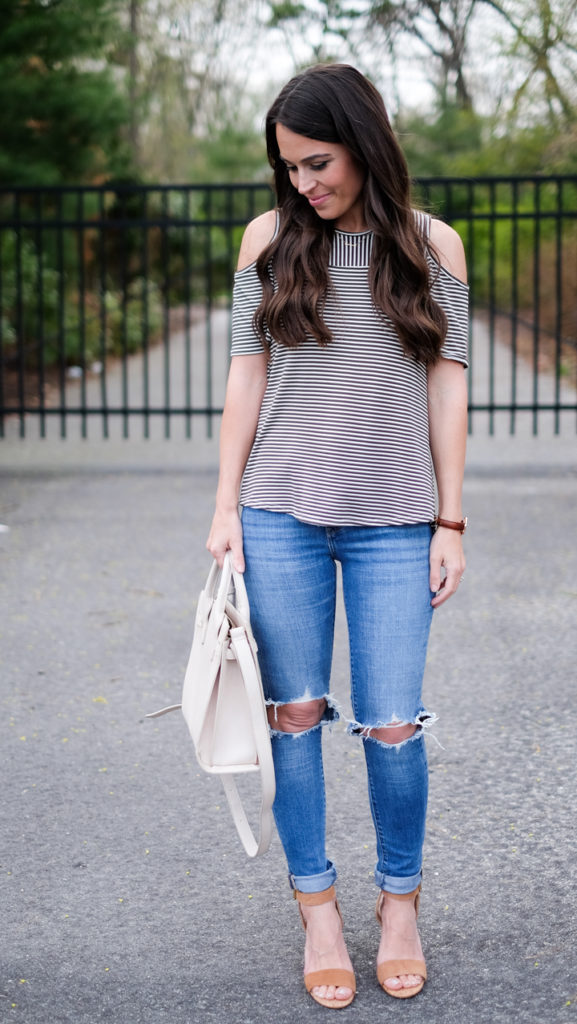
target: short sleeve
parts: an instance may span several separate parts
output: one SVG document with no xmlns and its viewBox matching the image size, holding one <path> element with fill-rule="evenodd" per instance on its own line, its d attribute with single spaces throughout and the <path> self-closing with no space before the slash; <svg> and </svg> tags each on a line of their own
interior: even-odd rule
<svg viewBox="0 0 577 1024">
<path fill-rule="evenodd" d="M 262 286 L 256 271 L 256 264 L 252 263 L 235 274 L 234 281 L 232 315 L 232 335 L 231 356 L 244 355 L 256 355 L 264 351 L 264 345 L 253 327 L 253 317 L 262 297 Z"/>
<path fill-rule="evenodd" d="M 460 362 L 467 368 L 468 363 L 469 314 L 468 309 L 469 290 L 467 285 L 430 257 L 429 262 L 431 269 L 432 281 L 431 292 L 432 296 L 445 312 L 448 320 L 448 327 L 445 341 L 441 350 L 442 357 Z"/>
</svg>

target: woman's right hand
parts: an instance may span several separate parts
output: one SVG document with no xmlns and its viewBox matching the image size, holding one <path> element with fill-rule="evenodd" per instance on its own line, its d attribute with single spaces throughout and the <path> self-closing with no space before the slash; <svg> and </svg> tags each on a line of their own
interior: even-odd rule
<svg viewBox="0 0 577 1024">
<path fill-rule="evenodd" d="M 224 512 L 216 511 L 206 545 L 207 548 L 216 560 L 218 564 L 222 569 L 225 553 L 230 550 L 234 569 L 239 572 L 244 572 L 245 566 L 243 551 L 243 540 L 241 519 L 236 509 L 231 511 Z"/>
</svg>

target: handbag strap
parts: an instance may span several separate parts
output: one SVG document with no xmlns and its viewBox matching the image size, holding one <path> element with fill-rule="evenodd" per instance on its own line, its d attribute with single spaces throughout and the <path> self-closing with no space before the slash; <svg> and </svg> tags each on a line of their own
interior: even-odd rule
<svg viewBox="0 0 577 1024">
<path fill-rule="evenodd" d="M 261 804 L 259 818 L 259 839 L 257 840 L 249 823 L 234 778 L 230 775 L 220 775 L 238 834 L 249 857 L 255 857 L 268 849 L 272 837 L 273 825 L 272 807 L 275 796 L 275 778 L 268 723 L 263 712 L 263 697 L 253 653 L 244 627 L 235 627 L 230 631 L 231 645 L 240 667 L 248 696 L 261 779 Z"/>
<path fill-rule="evenodd" d="M 230 552 L 225 553 L 222 569 L 220 569 L 216 561 L 213 561 L 204 590 L 208 598 L 214 602 L 219 618 L 224 612 L 227 602 L 231 603 L 243 619 L 249 622 L 250 611 L 247 593 L 243 575 L 233 568 Z"/>
<path fill-rule="evenodd" d="M 148 713 L 144 717 L 152 719 L 159 717 L 171 712 L 182 709 L 182 704 L 178 703 L 173 705 L 167 706 L 154 712 Z"/>
</svg>

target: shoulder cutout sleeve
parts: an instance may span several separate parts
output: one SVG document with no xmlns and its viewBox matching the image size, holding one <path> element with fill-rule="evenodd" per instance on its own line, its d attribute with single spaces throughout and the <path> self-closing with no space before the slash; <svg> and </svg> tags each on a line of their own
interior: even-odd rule
<svg viewBox="0 0 577 1024">
<path fill-rule="evenodd" d="M 468 363 L 469 314 L 468 309 L 469 289 L 465 283 L 453 275 L 430 255 L 428 259 L 431 275 L 431 294 L 447 315 L 448 325 L 446 337 L 441 352 L 442 357 L 460 362 L 467 368 Z"/>
<path fill-rule="evenodd" d="M 262 297 L 262 286 L 257 274 L 254 262 L 235 274 L 234 282 L 232 316 L 232 336 L 231 355 L 255 355 L 264 351 L 264 347 L 253 326 L 253 317 Z"/>
</svg>

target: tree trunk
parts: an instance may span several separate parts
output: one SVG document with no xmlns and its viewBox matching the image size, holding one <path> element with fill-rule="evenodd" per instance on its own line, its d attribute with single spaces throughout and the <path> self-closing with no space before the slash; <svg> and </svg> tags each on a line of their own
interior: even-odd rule
<svg viewBox="0 0 577 1024">
<path fill-rule="evenodd" d="M 138 103 L 139 90 L 138 85 L 139 65 L 138 54 L 139 32 L 139 8 L 140 0 L 130 0 L 129 24 L 130 34 L 129 69 L 128 67 L 129 81 L 128 87 L 129 105 L 129 141 L 133 162 L 136 167 L 140 167 L 140 149 Z"/>
</svg>

